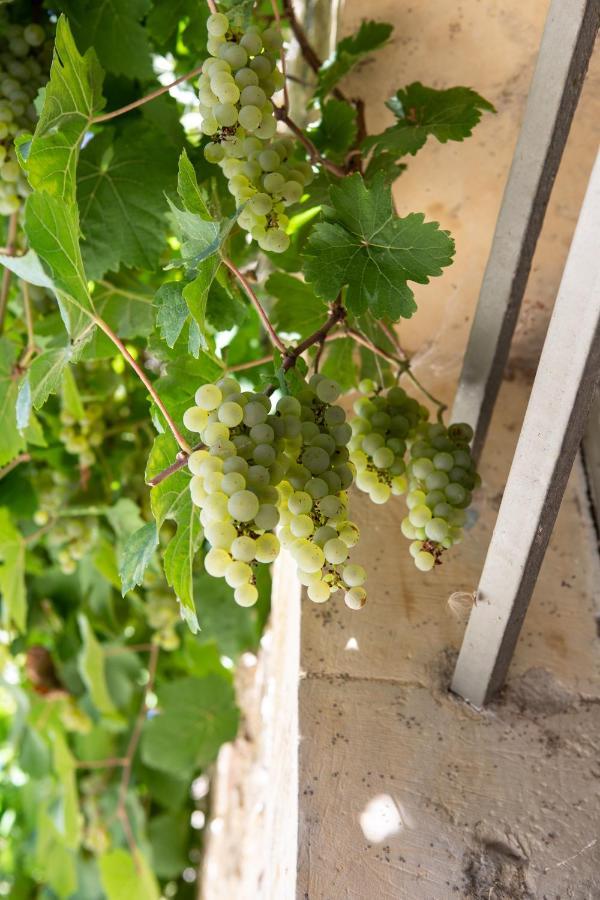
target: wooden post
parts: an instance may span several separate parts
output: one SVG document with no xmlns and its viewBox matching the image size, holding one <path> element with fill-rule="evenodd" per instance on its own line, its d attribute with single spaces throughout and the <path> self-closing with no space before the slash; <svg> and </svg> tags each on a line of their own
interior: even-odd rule
<svg viewBox="0 0 600 900">
<path fill-rule="evenodd" d="M 600 529 L 600 397 L 598 397 L 590 414 L 582 446 L 586 472 L 597 528 Z"/>
<path fill-rule="evenodd" d="M 534 252 L 553 184 L 569 131 L 600 21 L 600 0 L 552 0 L 545 27 L 520 134 L 506 187 L 465 357 L 452 413 L 452 421 L 466 421 L 475 429 L 474 454 L 479 457 L 507 359 Z"/>
<path fill-rule="evenodd" d="M 569 253 L 515 454 L 479 585 L 479 597 L 469 619 L 451 689 L 477 706 L 482 706 L 503 683 L 555 521 L 575 455 L 579 446 L 600 374 L 600 153 L 592 173 Z"/>
</svg>

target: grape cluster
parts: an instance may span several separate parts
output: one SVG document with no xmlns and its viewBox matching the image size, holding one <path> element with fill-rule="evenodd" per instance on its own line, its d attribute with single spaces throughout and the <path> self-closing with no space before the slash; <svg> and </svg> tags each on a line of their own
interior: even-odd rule
<svg viewBox="0 0 600 900">
<path fill-rule="evenodd" d="M 193 502 L 200 507 L 205 536 L 211 547 L 204 560 L 207 573 L 227 580 L 239 605 L 251 606 L 258 598 L 253 565 L 274 562 L 282 545 L 289 548 L 312 600 L 323 603 L 333 591 L 343 588 L 348 606 L 359 609 L 365 602 L 364 569 L 346 562 L 349 550 L 358 540 L 358 528 L 347 519 L 347 489 L 354 479 L 346 445 L 352 433 L 341 407 L 333 405 L 340 388 L 332 381 L 316 374 L 297 396 L 281 396 L 274 409 L 267 395 L 243 390 L 232 377 L 199 387 L 195 397 L 196 405 L 185 412 L 184 426 L 200 434 L 207 448 L 195 451 L 188 459 L 192 477 L 190 487 Z"/>
<path fill-rule="evenodd" d="M 373 381 L 366 379 L 359 384 L 359 389 L 363 396 L 356 400 L 353 407 L 357 415 L 351 422 L 352 436 L 350 443 L 350 457 L 357 470 L 356 481 L 358 487 L 369 494 L 372 501 L 378 504 L 385 503 L 391 496 L 405 493 L 407 489 L 406 468 L 404 459 L 407 449 L 407 440 L 422 419 L 427 416 L 427 410 L 407 395 L 400 386 L 393 387 L 385 393 L 376 393 L 376 386 Z"/>
<path fill-rule="evenodd" d="M 67 452 L 79 457 L 80 468 L 88 467 L 94 464 L 96 457 L 93 449 L 101 445 L 104 439 L 104 430 L 103 407 L 99 404 L 92 403 L 86 408 L 84 416 L 78 419 L 70 412 L 64 409 L 60 412 L 60 419 L 62 426 L 59 437 Z"/>
<path fill-rule="evenodd" d="M 46 36 L 43 28 L 35 23 L 23 27 L 16 24 L 6 24 L 0 16 L 0 29 L 3 33 L 0 48 L 0 215 L 10 215 L 18 210 L 28 191 L 27 182 L 18 163 L 13 143 L 16 136 L 31 129 L 37 118 L 33 102 L 39 89 L 46 81 L 49 58 L 49 46 L 45 44 Z"/>
<path fill-rule="evenodd" d="M 293 158 L 293 141 L 276 137 L 277 124 L 271 96 L 284 85 L 284 77 L 277 67 L 275 54 L 281 47 L 280 33 L 272 27 L 263 31 L 252 25 L 243 33 L 233 28 L 225 15 L 218 13 L 209 16 L 207 49 L 211 55 L 204 63 L 199 81 L 199 96 L 203 133 L 212 138 L 203 151 L 208 162 L 218 164 L 228 180 L 229 189 L 242 209 L 238 219 L 240 226 L 249 232 L 263 250 L 282 253 L 290 244 L 285 229 L 289 218 L 285 214 L 286 207 L 300 200 L 306 186 L 312 179 L 312 169 L 307 162 Z"/>
<path fill-rule="evenodd" d="M 164 580 L 152 572 L 147 572 L 144 577 L 145 597 L 145 613 L 148 624 L 154 631 L 152 640 L 163 649 L 169 651 L 176 650 L 180 645 L 180 639 L 176 629 L 181 620 L 178 604 Z"/>
<path fill-rule="evenodd" d="M 97 519 L 93 517 L 71 518 L 61 519 L 54 524 L 48 535 L 48 546 L 52 551 L 63 574 L 70 575 L 76 571 L 77 563 L 89 552 L 96 542 L 98 531 Z"/>
<path fill-rule="evenodd" d="M 448 428 L 440 423 L 422 423 L 411 438 L 410 459 L 407 465 L 408 488 L 407 501 L 409 513 L 401 525 L 403 534 L 411 541 L 410 550 L 418 570 L 429 571 L 438 562 L 443 551 L 460 542 L 467 509 L 471 502 L 471 493 L 480 482 L 470 450 L 473 431 L 468 424 L 454 424 Z"/>
<path fill-rule="evenodd" d="M 407 494 L 408 515 L 401 523 L 402 532 L 411 542 L 410 551 L 418 570 L 429 572 L 439 560 L 443 552 L 460 541 L 472 490 L 480 483 L 470 451 L 473 430 L 467 424 L 455 424 L 447 428 L 442 423 L 428 423 L 428 410 L 411 398 L 398 386 L 381 393 L 372 381 L 364 380 L 359 387 L 363 395 L 353 404 L 357 415 L 351 422 L 350 458 L 357 470 L 356 483 L 376 503 L 384 503 L 393 495 Z"/>
</svg>

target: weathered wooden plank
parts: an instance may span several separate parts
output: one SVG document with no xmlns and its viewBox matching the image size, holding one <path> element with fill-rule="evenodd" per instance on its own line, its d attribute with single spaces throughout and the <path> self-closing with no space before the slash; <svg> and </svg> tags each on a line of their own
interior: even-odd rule
<svg viewBox="0 0 600 900">
<path fill-rule="evenodd" d="M 503 683 L 555 521 L 575 455 L 579 446 L 600 376 L 600 153 L 592 173 L 562 279 L 520 436 L 479 585 L 479 600 L 471 614 L 452 683 L 453 690 L 477 706 L 482 706 Z"/>
<path fill-rule="evenodd" d="M 453 421 L 468 421 L 475 430 L 474 453 L 479 457 L 509 352 L 511 340 L 552 187 L 567 138 L 600 21 L 600 0 L 552 0 L 543 35 L 520 134 L 509 176 L 464 360 L 452 414 Z"/>
<path fill-rule="evenodd" d="M 584 436 L 582 448 L 584 457 L 586 474 L 587 476 L 596 525 L 600 530 L 600 397 L 598 397 L 591 411 Z"/>
</svg>

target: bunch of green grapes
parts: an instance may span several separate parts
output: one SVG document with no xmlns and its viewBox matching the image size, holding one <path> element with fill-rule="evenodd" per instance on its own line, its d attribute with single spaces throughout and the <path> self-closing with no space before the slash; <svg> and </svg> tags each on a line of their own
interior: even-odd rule
<svg viewBox="0 0 600 900">
<path fill-rule="evenodd" d="M 10 215 L 18 210 L 28 191 L 27 181 L 19 166 L 14 146 L 14 140 L 20 133 L 31 129 L 37 117 L 33 102 L 39 89 L 46 82 L 50 51 L 44 30 L 40 25 L 30 24 L 24 27 L 7 23 L 0 16 L 0 30 L 2 34 L 0 41 L 0 215 Z"/>
<path fill-rule="evenodd" d="M 60 417 L 62 427 L 59 433 L 59 437 L 67 452 L 78 456 L 80 467 L 84 468 L 93 465 L 96 459 L 94 449 L 103 443 L 105 429 L 102 404 L 92 403 L 87 406 L 83 415 L 77 419 L 72 413 L 65 409 L 61 410 Z"/>
<path fill-rule="evenodd" d="M 466 518 L 466 509 L 470 506 L 473 490 L 481 483 L 469 447 L 474 433 L 468 424 L 457 423 L 448 428 L 440 423 L 422 423 L 412 436 L 410 448 L 410 459 L 407 465 L 408 488 L 407 503 L 410 512 L 401 525 L 403 534 L 411 541 L 410 550 L 418 570 L 427 571 L 432 569 L 445 550 L 460 542 Z"/>
<path fill-rule="evenodd" d="M 358 386 L 363 395 L 353 404 L 357 415 L 351 422 L 353 435 L 350 442 L 351 460 L 357 469 L 356 486 L 366 492 L 375 503 L 384 503 L 392 496 L 407 493 L 408 516 L 401 523 L 402 533 L 411 541 L 410 550 L 418 569 L 429 572 L 439 560 L 443 552 L 461 540 L 467 509 L 471 502 L 471 492 L 480 482 L 469 448 L 474 433 L 467 424 L 455 424 L 448 428 L 440 423 L 427 423 L 429 412 L 397 385 L 382 393 L 371 380 L 365 380 Z"/>
<path fill-rule="evenodd" d="M 235 599 L 241 606 L 249 606 L 255 603 L 258 597 L 253 568 L 254 563 L 270 563 L 278 556 L 280 545 L 274 531 L 279 521 L 277 486 L 284 475 L 289 462 L 285 452 L 285 428 L 271 412 L 271 401 L 265 394 L 242 390 L 234 378 L 225 378 L 214 384 L 204 384 L 195 394 L 196 406 L 186 410 L 183 423 L 190 430 L 199 433 L 207 449 L 196 450 L 189 458 L 189 468 L 193 475 L 190 484 L 192 500 L 201 510 L 200 517 L 206 539 L 211 547 L 205 558 L 205 567 L 208 573 L 216 577 L 223 577 L 234 590 Z"/>
<path fill-rule="evenodd" d="M 280 33 L 272 27 L 263 31 L 252 25 L 243 33 L 233 28 L 225 15 L 218 13 L 209 16 L 207 49 L 211 55 L 204 63 L 199 81 L 199 94 L 203 133 L 212 138 L 203 151 L 208 162 L 219 164 L 228 182 L 229 189 L 240 205 L 244 204 L 238 220 L 265 251 L 284 252 L 290 244 L 285 230 L 288 220 L 284 208 L 300 200 L 306 186 L 312 179 L 312 170 L 308 162 L 293 159 L 293 141 L 276 138 L 277 125 L 271 96 L 284 85 L 284 75 L 277 69 L 275 53 L 282 47 Z"/>
<path fill-rule="evenodd" d="M 96 542 L 98 534 L 98 523 L 96 518 L 91 516 L 77 518 L 61 518 L 54 523 L 48 532 L 47 543 L 63 574 L 70 575 L 76 571 L 78 562 L 92 549 Z"/>
<path fill-rule="evenodd" d="M 147 572 L 144 578 L 145 596 L 145 613 L 148 624 L 154 631 L 152 640 L 165 650 L 170 651 L 176 650 L 180 644 L 180 639 L 176 630 L 177 626 L 181 621 L 181 617 L 178 604 L 171 591 L 161 577 L 152 572 Z"/>
<path fill-rule="evenodd" d="M 355 401 L 353 408 L 357 415 L 351 420 L 352 436 L 349 446 L 351 462 L 356 466 L 356 483 L 358 488 L 368 493 L 372 501 L 378 504 L 384 503 L 393 495 L 402 495 L 407 489 L 404 458 L 407 450 L 407 438 L 429 413 L 399 386 L 393 387 L 386 392 L 378 392 L 373 380 L 365 379 L 359 385 L 360 392 L 364 395 Z"/>
<path fill-rule="evenodd" d="M 350 464 L 347 445 L 352 433 L 343 408 L 335 403 L 341 390 L 335 382 L 316 373 L 296 397 L 282 397 L 277 404 L 277 412 L 285 421 L 289 442 L 288 453 L 291 459 L 286 475 L 279 488 L 282 525 L 279 534 L 282 545 L 288 548 L 298 567 L 299 579 L 306 585 L 309 598 L 315 602 L 325 602 L 336 590 L 343 589 L 346 603 L 350 608 L 361 608 L 367 598 L 363 586 L 367 574 L 362 567 L 348 562 L 349 550 L 358 542 L 359 534 L 358 527 L 348 519 L 348 501 L 346 492 L 353 482 L 354 472 Z"/>
<path fill-rule="evenodd" d="M 352 433 L 341 407 L 333 405 L 339 394 L 339 386 L 317 374 L 296 397 L 282 396 L 273 409 L 267 394 L 241 390 L 236 380 L 230 377 L 198 388 L 195 399 L 197 405 L 185 411 L 184 425 L 199 434 L 206 447 L 189 455 L 191 500 L 201 509 L 200 517 L 210 549 L 204 558 L 207 573 L 225 578 L 240 605 L 251 606 L 258 598 L 253 568 L 256 563 L 272 563 L 279 554 L 280 542 L 290 549 L 311 599 L 323 603 L 335 589 L 343 588 L 348 605 L 359 609 L 365 601 L 363 568 L 347 563 L 349 550 L 358 540 L 358 527 L 348 520 L 346 491 L 354 479 L 346 445 Z"/>
</svg>

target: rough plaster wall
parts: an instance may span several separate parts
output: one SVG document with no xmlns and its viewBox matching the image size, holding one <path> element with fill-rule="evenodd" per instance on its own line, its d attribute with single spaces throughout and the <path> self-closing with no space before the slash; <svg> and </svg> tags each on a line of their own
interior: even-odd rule
<svg viewBox="0 0 600 900">
<path fill-rule="evenodd" d="M 400 330 L 407 348 L 420 351 L 435 342 L 436 365 L 448 362 L 447 377 L 456 378 L 476 301 L 517 136 L 549 0 L 462 0 L 376 0 L 365 7 L 363 0 L 345 0 L 339 28 L 340 36 L 348 35 L 366 16 L 394 23 L 394 36 L 386 48 L 364 62 L 346 82 L 349 95 L 360 94 L 366 100 L 368 130 L 379 131 L 393 122 L 393 116 L 382 104 L 399 87 L 416 80 L 439 88 L 462 84 L 473 87 L 496 106 L 497 116 L 486 114 L 470 138 L 461 143 L 440 144 L 431 138 L 415 158 L 408 157 L 409 169 L 397 180 L 394 193 L 401 214 L 421 210 L 451 231 L 458 247 L 454 265 L 440 278 L 415 289 L 419 310 L 413 320 L 402 324 Z M 583 194 L 600 139 L 600 53 L 596 52 L 590 67 L 535 258 L 513 350 L 514 361 L 530 366 L 538 357 Z"/>
<path fill-rule="evenodd" d="M 600 895 L 600 842 L 598 832 L 600 789 L 600 648 L 595 626 L 600 573 L 580 465 L 576 464 L 515 654 L 505 694 L 484 712 L 477 712 L 447 692 L 464 625 L 450 611 L 446 600 L 453 591 L 474 591 L 492 529 L 530 387 L 522 375 L 503 386 L 482 466 L 483 485 L 477 499 L 478 523 L 438 570 L 423 576 L 416 572 L 399 528 L 405 505 L 399 499 L 378 508 L 354 492 L 351 511 L 362 529 L 357 559 L 369 569 L 369 603 L 358 613 L 335 601 L 320 607 L 303 600 L 300 706 L 300 749 L 299 900 L 449 900 L 456 897 L 478 900 L 596 900 Z M 381 827 L 380 840 L 369 831 Z"/>
</svg>

